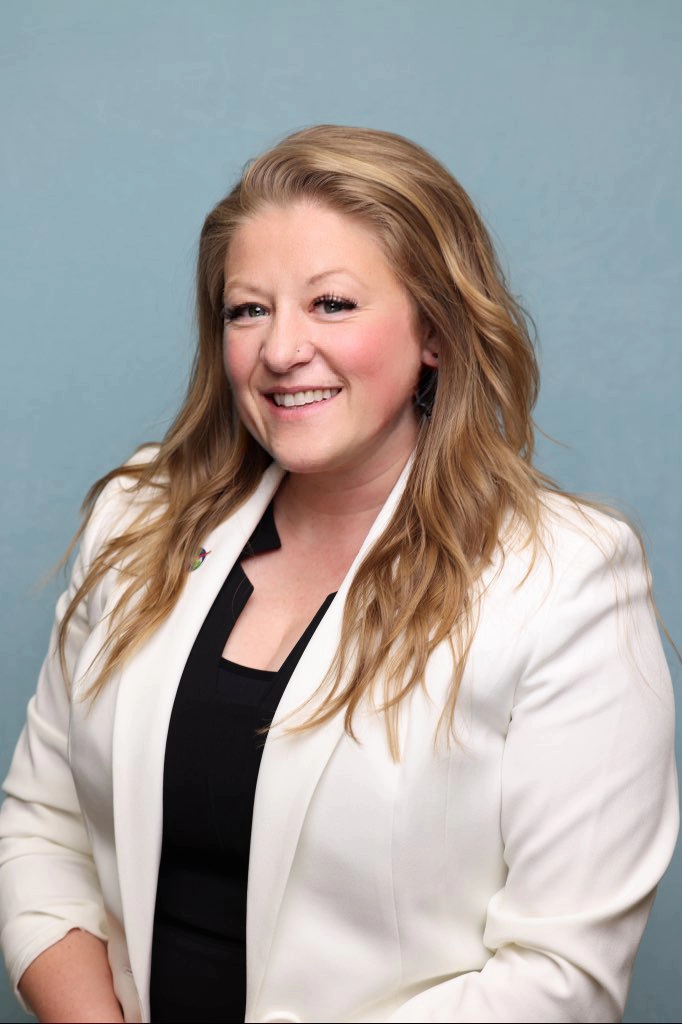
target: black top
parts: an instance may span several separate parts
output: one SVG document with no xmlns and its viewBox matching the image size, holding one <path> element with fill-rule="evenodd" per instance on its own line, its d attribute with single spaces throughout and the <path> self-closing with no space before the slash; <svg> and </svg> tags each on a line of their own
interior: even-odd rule
<svg viewBox="0 0 682 1024">
<path fill-rule="evenodd" d="M 270 724 L 291 675 L 334 595 L 328 596 L 278 672 L 243 667 L 221 657 L 228 635 L 254 589 L 238 560 L 222 587 L 197 636 L 182 675 L 172 711 L 166 747 L 163 796 L 163 832 L 153 936 L 150 993 L 152 1022 L 228 1022 L 245 1020 L 246 959 L 245 954 L 246 895 L 253 801 L 265 737 L 255 731 Z M 242 553 L 241 558 L 280 547 L 271 503 Z"/>
</svg>

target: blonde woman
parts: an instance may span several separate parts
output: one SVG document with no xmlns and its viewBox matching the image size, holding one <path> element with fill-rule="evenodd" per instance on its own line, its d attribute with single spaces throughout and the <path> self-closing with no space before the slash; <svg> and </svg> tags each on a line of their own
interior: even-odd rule
<svg viewBox="0 0 682 1024">
<path fill-rule="evenodd" d="M 539 378 L 523 312 L 507 289 L 486 230 L 463 189 L 433 157 L 402 137 L 364 129 L 320 125 L 294 134 L 253 162 L 203 225 L 198 262 L 199 345 L 187 399 L 163 442 L 143 449 L 92 487 L 70 587 L 58 604 L 56 628 L 8 777 L 0 825 L 2 939 L 9 972 L 23 999 L 43 1021 L 618 1021 L 623 1010 L 635 951 L 677 834 L 672 697 L 640 544 L 627 524 L 561 491 L 534 467 L 532 414 Z"/>
</svg>

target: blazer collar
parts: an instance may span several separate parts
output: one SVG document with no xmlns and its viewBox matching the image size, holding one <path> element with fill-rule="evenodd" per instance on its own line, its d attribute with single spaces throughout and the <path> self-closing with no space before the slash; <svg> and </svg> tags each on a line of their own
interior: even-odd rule
<svg viewBox="0 0 682 1024">
<path fill-rule="evenodd" d="M 120 675 L 114 722 L 113 745 L 113 799 L 116 854 L 124 922 L 131 967 L 139 989 L 145 1019 L 149 1019 L 149 985 L 153 923 L 162 834 L 163 775 L 167 733 L 177 687 L 194 640 L 225 579 L 277 489 L 284 471 L 275 463 L 267 469 L 256 491 L 243 506 L 211 532 L 202 544 L 208 553 L 198 568 L 191 572 L 179 601 L 165 622 L 124 667 Z"/>
<path fill-rule="evenodd" d="M 292 734 L 282 725 L 304 720 L 317 704 L 316 700 L 297 713 L 319 687 L 331 665 L 339 644 L 346 597 L 359 565 L 389 523 L 403 492 L 412 462 L 411 458 L 378 515 L 336 595 L 306 648 L 283 694 L 264 747 L 256 790 L 252 823 L 247 901 L 247 1020 L 251 1019 L 264 978 L 281 905 L 307 809 L 322 772 L 344 732 L 344 711 L 340 712 L 321 726 L 306 732 Z"/>
</svg>

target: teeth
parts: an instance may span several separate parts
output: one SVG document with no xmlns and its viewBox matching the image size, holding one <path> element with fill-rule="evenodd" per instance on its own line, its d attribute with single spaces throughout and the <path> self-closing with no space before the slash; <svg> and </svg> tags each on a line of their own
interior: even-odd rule
<svg viewBox="0 0 682 1024">
<path fill-rule="evenodd" d="M 301 406 L 327 400 L 339 393 L 340 388 L 325 389 L 320 389 L 301 391 L 293 393 L 276 393 L 272 394 L 272 398 L 275 404 L 279 407 L 288 407 Z"/>
</svg>

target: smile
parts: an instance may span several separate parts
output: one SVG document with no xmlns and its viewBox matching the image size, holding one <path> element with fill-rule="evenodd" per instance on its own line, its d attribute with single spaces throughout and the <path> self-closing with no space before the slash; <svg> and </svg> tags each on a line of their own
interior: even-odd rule
<svg viewBox="0 0 682 1024">
<path fill-rule="evenodd" d="M 274 393 L 269 396 L 276 405 L 280 407 L 287 407 L 302 406 L 328 400 L 336 396 L 341 389 L 337 388 L 327 389 L 320 389 L 300 391 L 289 393 Z"/>
</svg>

